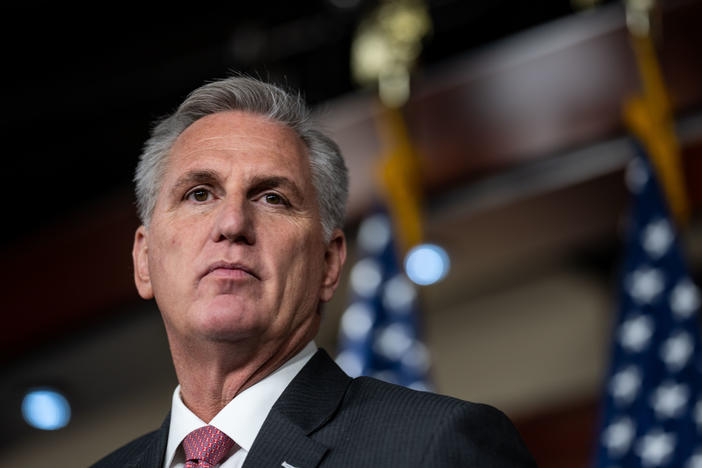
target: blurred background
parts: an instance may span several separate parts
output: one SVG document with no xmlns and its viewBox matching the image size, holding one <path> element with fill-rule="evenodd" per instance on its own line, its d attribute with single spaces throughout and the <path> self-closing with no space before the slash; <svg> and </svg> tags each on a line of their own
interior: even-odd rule
<svg viewBox="0 0 702 468">
<path fill-rule="evenodd" d="M 364 0 L 314 0 L 299 2 L 264 0 L 182 13 L 108 7 L 96 9 L 3 8 L 2 20 L 4 183 L 13 198 L 3 205 L 0 352 L 0 452 L 5 463 L 25 467 L 86 466 L 122 444 L 159 426 L 167 413 L 176 381 L 156 304 L 140 300 L 133 286 L 130 251 L 137 220 L 130 178 L 153 120 L 173 110 L 188 92 L 207 81 L 241 71 L 300 90 L 344 152 L 352 176 L 347 225 L 350 252 L 343 283 L 327 308 L 317 344 L 335 355 L 347 350 L 345 364 L 358 371 L 359 336 L 372 336 L 373 315 L 346 310 L 369 292 L 367 269 L 353 270 L 374 245 L 361 242 L 372 230 L 363 222 L 382 205 L 391 211 L 398 259 L 415 239 L 441 246 L 451 264 L 443 278 L 430 285 L 403 285 L 414 307 L 410 342 L 384 350 L 399 359 L 412 351 L 423 385 L 454 397 L 493 404 L 511 416 L 541 467 L 590 467 L 602 437 L 600 430 L 616 326 L 627 228 L 633 200 L 625 182 L 625 169 L 633 157 L 632 132 L 623 115 L 624 103 L 645 88 L 640 62 L 632 49 L 625 5 L 619 1 L 551 0 L 429 0 L 420 4 L 426 16 L 402 24 L 416 32 L 405 68 L 392 76 L 401 101 L 380 101 L 378 80 L 358 81 L 358 53 L 383 73 L 382 65 L 394 60 L 373 37 L 373 19 L 384 2 Z M 678 147 L 678 186 L 685 188 L 686 213 L 678 217 L 680 243 L 690 275 L 699 285 L 702 257 L 702 0 L 667 0 L 651 13 L 650 34 L 668 95 Z M 385 168 L 404 174 L 411 214 L 397 209 L 398 189 L 387 189 L 378 173 Z M 28 392 L 48 389 L 64 396 L 63 404 L 39 393 L 33 419 Z M 418 226 L 414 237 L 402 232 L 402 226 Z M 382 128 L 389 122 L 399 123 L 389 133 Z"/>
</svg>

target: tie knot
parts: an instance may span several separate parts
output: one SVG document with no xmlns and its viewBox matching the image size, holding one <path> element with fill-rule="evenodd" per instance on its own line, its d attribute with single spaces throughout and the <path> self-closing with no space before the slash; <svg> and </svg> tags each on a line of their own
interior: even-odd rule
<svg viewBox="0 0 702 468">
<path fill-rule="evenodd" d="M 184 449 L 187 462 L 196 462 L 203 461 L 213 466 L 219 463 L 234 445 L 234 441 L 221 431 L 213 426 L 208 425 L 193 431 L 186 436 L 182 444 Z M 196 464 L 195 466 L 201 466 Z"/>
</svg>

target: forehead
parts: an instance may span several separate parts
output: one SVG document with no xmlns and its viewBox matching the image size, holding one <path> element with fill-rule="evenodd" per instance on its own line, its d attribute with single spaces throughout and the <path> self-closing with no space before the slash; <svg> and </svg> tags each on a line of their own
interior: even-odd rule
<svg viewBox="0 0 702 468">
<path fill-rule="evenodd" d="M 166 177 L 170 174 L 202 165 L 244 165 L 250 168 L 275 172 L 286 171 L 299 178 L 309 179 L 310 169 L 306 146 L 295 132 L 287 126 L 256 114 L 238 111 L 229 111 L 212 114 L 199 119 L 189 126 L 176 140 L 171 150 L 167 164 Z"/>
</svg>

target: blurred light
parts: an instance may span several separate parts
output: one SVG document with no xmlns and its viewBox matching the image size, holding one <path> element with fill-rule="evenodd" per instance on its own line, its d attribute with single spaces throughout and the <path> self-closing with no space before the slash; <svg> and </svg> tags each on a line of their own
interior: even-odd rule
<svg viewBox="0 0 702 468">
<path fill-rule="evenodd" d="M 627 165 L 625 174 L 625 178 L 628 189 L 635 194 L 641 192 L 648 181 L 648 173 L 643 163 L 637 158 L 633 158 Z"/>
<path fill-rule="evenodd" d="M 391 360 L 399 360 L 410 348 L 413 344 L 412 331 L 408 326 L 400 323 L 392 323 L 384 328 L 379 332 L 374 345 L 375 351 L 380 354 Z"/>
<path fill-rule="evenodd" d="M 352 340 L 361 340 L 367 335 L 372 328 L 374 317 L 374 312 L 369 306 L 362 302 L 356 302 L 349 306 L 342 316 L 341 323 L 342 333 Z"/>
<path fill-rule="evenodd" d="M 421 244 L 411 249 L 405 257 L 405 270 L 409 278 L 415 283 L 421 285 L 427 285 L 435 283 L 445 277 L 449 270 L 450 262 L 448 255 L 441 247 L 433 244 Z"/>
<path fill-rule="evenodd" d="M 354 353 L 350 351 L 343 351 L 336 357 L 335 362 L 343 369 L 345 373 L 352 377 L 358 377 L 362 374 L 363 370 L 363 364 L 359 357 Z"/>
<path fill-rule="evenodd" d="M 385 284 L 382 298 L 383 306 L 390 312 L 396 314 L 405 314 L 411 312 L 411 307 L 416 297 L 416 292 L 414 286 L 406 278 L 405 274 L 399 273 L 392 278 Z"/>
<path fill-rule="evenodd" d="M 386 247 L 391 237 L 391 231 L 390 222 L 387 216 L 383 214 L 376 214 L 364 220 L 359 228 L 358 241 L 360 246 L 369 253 L 378 254 Z"/>
<path fill-rule="evenodd" d="M 55 430 L 63 428 L 68 424 L 71 414 L 70 406 L 66 398 L 61 394 L 54 390 L 48 389 L 35 389 L 27 393 L 22 402 L 21 409 L 23 417 L 28 424 L 33 427 L 44 430 Z"/>
<path fill-rule="evenodd" d="M 430 365 L 430 360 L 429 353 L 425 345 L 419 341 L 415 340 L 412 345 L 404 354 L 401 359 L 403 365 L 411 369 L 418 374 L 423 374 L 429 371 Z"/>
<path fill-rule="evenodd" d="M 426 382 L 420 380 L 415 382 L 411 383 L 408 387 L 414 390 L 423 391 L 432 391 L 432 387 L 428 386 Z"/>
<path fill-rule="evenodd" d="M 361 296 L 367 298 L 373 296 L 380 285 L 382 281 L 382 276 L 380 264 L 372 258 L 366 258 L 357 262 L 351 270 L 350 281 L 351 286 L 354 291 Z"/>
<path fill-rule="evenodd" d="M 383 370 L 372 373 L 372 377 L 393 384 L 398 384 L 399 380 L 397 376 L 397 373 L 391 370 Z"/>
</svg>

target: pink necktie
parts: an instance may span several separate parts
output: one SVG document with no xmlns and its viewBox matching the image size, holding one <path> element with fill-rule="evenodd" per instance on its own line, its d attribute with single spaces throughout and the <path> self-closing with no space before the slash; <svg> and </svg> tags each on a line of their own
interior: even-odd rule
<svg viewBox="0 0 702 468">
<path fill-rule="evenodd" d="M 233 440 L 214 426 L 205 426 L 193 431 L 186 436 L 182 443 L 185 453 L 186 461 L 185 468 L 212 468 L 220 462 L 235 444 Z"/>
</svg>

